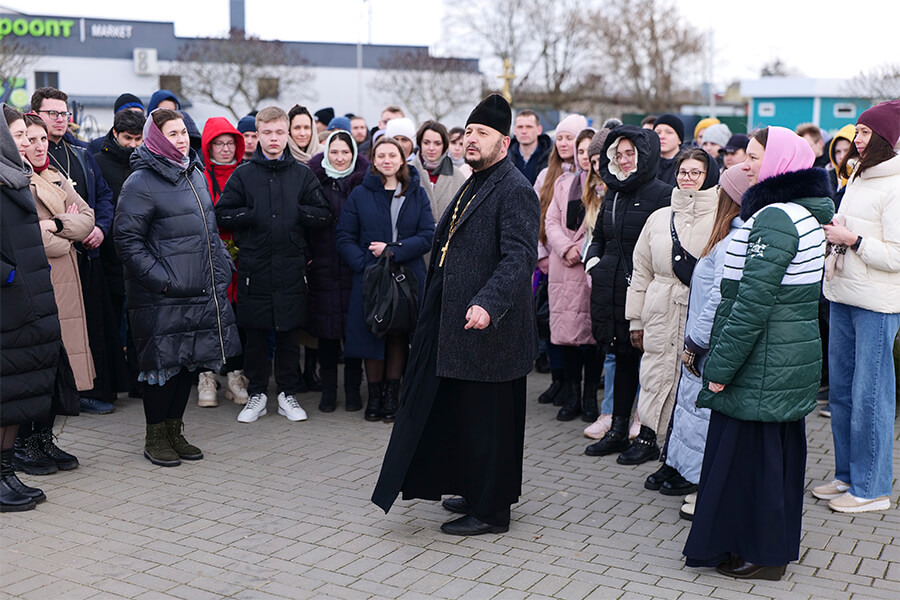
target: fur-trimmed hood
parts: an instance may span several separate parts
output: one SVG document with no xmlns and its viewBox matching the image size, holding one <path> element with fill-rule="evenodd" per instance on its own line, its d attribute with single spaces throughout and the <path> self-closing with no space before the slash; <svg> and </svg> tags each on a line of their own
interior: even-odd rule
<svg viewBox="0 0 900 600">
<path fill-rule="evenodd" d="M 834 205 L 831 199 L 833 192 L 830 180 L 826 171 L 820 168 L 810 168 L 785 173 L 768 178 L 749 188 L 742 198 L 740 216 L 745 222 L 761 209 L 771 204 L 793 202 L 801 205 L 808 209 L 821 224 L 830 223 L 834 214 Z"/>
</svg>

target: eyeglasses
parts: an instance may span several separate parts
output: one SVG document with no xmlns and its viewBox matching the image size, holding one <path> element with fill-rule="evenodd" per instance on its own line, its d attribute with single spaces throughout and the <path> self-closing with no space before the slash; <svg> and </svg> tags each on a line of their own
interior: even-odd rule
<svg viewBox="0 0 900 600">
<path fill-rule="evenodd" d="M 74 113 L 66 111 L 60 112 L 62 111 L 48 110 L 40 110 L 37 112 L 42 112 L 47 114 L 52 120 L 58 120 L 60 116 L 67 120 Z"/>
<path fill-rule="evenodd" d="M 233 141 L 224 142 L 218 141 L 220 142 L 214 142 L 210 145 L 217 148 L 226 148 L 233 149 L 236 147 L 236 143 Z"/>
<path fill-rule="evenodd" d="M 632 150 L 628 150 L 621 153 L 615 153 L 615 160 L 618 161 L 624 158 L 630 159 L 634 157 L 636 153 Z"/>
<path fill-rule="evenodd" d="M 686 178 L 692 181 L 698 180 L 701 176 L 705 174 L 705 171 L 695 170 L 687 171 L 683 170 L 679 170 L 676 174 L 677 178 Z"/>
</svg>

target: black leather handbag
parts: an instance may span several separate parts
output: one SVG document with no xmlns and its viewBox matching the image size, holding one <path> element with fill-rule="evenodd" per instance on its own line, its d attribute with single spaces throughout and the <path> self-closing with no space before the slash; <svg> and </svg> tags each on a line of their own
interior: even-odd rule
<svg viewBox="0 0 900 600">
<path fill-rule="evenodd" d="M 366 268 L 363 277 L 363 302 L 365 321 L 371 333 L 379 338 L 391 333 L 411 332 L 414 328 L 418 317 L 419 299 L 417 278 L 411 268 L 395 263 L 389 244 L 376 263 Z"/>
</svg>

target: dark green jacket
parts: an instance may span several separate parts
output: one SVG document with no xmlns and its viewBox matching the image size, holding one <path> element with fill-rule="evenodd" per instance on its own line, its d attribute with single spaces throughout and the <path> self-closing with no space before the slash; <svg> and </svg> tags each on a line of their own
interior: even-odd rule
<svg viewBox="0 0 900 600">
<path fill-rule="evenodd" d="M 824 264 L 825 242 L 822 224 L 830 222 L 835 211 L 829 196 L 830 185 L 824 169 L 809 169 L 775 176 L 750 188 L 743 198 L 741 216 L 746 221 L 728 246 L 721 288 L 722 299 L 716 314 L 711 339 L 711 351 L 704 370 L 704 385 L 698 397 L 698 404 L 740 420 L 768 422 L 786 422 L 798 420 L 813 411 L 821 374 L 821 345 L 818 324 L 818 300 Z M 725 389 L 717 394 L 708 390 L 709 381 L 725 384 Z"/>
</svg>

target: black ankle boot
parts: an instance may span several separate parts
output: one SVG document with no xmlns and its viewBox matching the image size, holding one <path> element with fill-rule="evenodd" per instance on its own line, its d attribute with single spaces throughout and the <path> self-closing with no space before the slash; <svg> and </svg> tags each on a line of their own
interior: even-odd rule
<svg viewBox="0 0 900 600">
<path fill-rule="evenodd" d="M 547 404 L 554 403 L 557 397 L 561 395 L 564 389 L 563 384 L 563 369 L 551 369 L 552 383 L 544 392 L 539 395 L 538 400 L 539 404 Z"/>
<path fill-rule="evenodd" d="M 639 435 L 634 439 L 630 447 L 621 454 L 617 459 L 617 464 L 628 465 L 637 465 L 652 460 L 659 459 L 660 451 L 656 441 L 656 433 L 646 425 L 642 425 Z"/>
<path fill-rule="evenodd" d="M 323 387 L 322 382 L 317 371 L 318 350 L 305 347 L 305 353 L 303 375 L 304 381 L 309 391 L 322 391 Z"/>
<path fill-rule="evenodd" d="M 600 417 L 598 408 L 597 399 L 598 386 L 596 381 L 585 380 L 582 399 L 582 410 L 581 418 L 583 422 L 592 423 Z"/>
<path fill-rule="evenodd" d="M 390 423 L 395 420 L 399 402 L 400 386 L 400 380 L 389 380 L 386 380 L 384 393 L 383 414 L 383 420 Z"/>
<path fill-rule="evenodd" d="M 318 408 L 322 412 L 329 413 L 335 411 L 337 398 L 337 368 L 332 369 L 322 369 L 321 373 L 322 381 L 322 392 Z"/>
<path fill-rule="evenodd" d="M 561 409 L 559 410 L 556 418 L 560 421 L 571 421 L 578 417 L 581 413 L 581 381 L 567 381 L 565 385 L 565 400 Z"/>
<path fill-rule="evenodd" d="M 590 445 L 585 449 L 585 454 L 589 456 L 603 456 L 622 451 L 628 448 L 629 441 L 628 437 L 629 421 L 628 417 L 613 416 L 610 429 L 601 440 Z"/>
<path fill-rule="evenodd" d="M 378 421 L 382 419 L 383 413 L 383 386 L 382 382 L 368 383 L 368 385 L 368 397 L 364 417 L 368 421 Z"/>
<path fill-rule="evenodd" d="M 56 473 L 59 469 L 55 461 L 43 453 L 37 434 L 33 432 L 24 438 L 20 433 L 15 441 L 12 463 L 14 469 L 32 475 L 45 475 Z"/>
<path fill-rule="evenodd" d="M 359 411 L 362 407 L 362 401 L 360 392 L 360 388 L 362 380 L 362 370 L 361 365 L 354 364 L 352 359 L 345 360 L 344 373 L 345 411 Z"/>
<path fill-rule="evenodd" d="M 35 424 L 35 428 L 39 446 L 43 454 L 55 462 L 59 470 L 73 470 L 79 466 L 79 461 L 75 456 L 62 450 L 55 444 L 53 431 L 51 426 L 47 424 Z"/>
<path fill-rule="evenodd" d="M 16 512 L 34 509 L 37 503 L 44 501 L 46 497 L 40 489 L 25 486 L 18 478 L 13 468 L 12 461 L 14 449 L 10 448 L 0 451 L 0 512 Z"/>
</svg>

